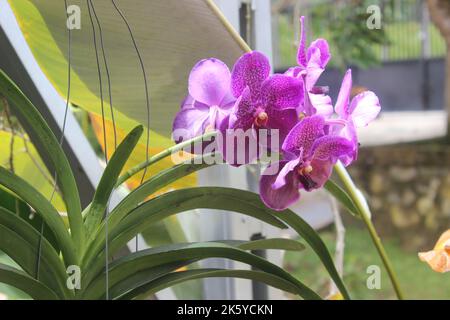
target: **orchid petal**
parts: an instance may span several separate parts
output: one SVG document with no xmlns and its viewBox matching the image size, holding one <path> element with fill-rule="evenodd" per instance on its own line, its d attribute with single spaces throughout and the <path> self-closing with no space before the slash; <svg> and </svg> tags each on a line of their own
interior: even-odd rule
<svg viewBox="0 0 450 320">
<path fill-rule="evenodd" d="M 298 65 L 305 67 L 306 67 L 307 62 L 306 55 L 305 50 L 306 52 L 306 29 L 304 23 L 305 17 L 301 16 L 300 20 L 301 34 L 300 42 L 297 55 L 297 61 Z"/>
<path fill-rule="evenodd" d="M 346 119 L 349 117 L 348 108 L 349 105 L 352 86 L 352 78 L 351 69 L 349 69 L 346 73 L 342 82 L 335 107 L 336 112 L 341 118 Z"/>
<path fill-rule="evenodd" d="M 294 126 L 298 123 L 298 118 L 296 109 L 285 109 L 283 110 L 268 110 L 268 121 L 266 127 L 270 129 L 271 133 L 274 130 L 278 130 L 279 142 L 280 147 L 286 137 Z M 275 150 L 273 147 L 271 150 Z"/>
<path fill-rule="evenodd" d="M 268 167 L 263 173 L 260 180 L 260 196 L 265 205 L 275 210 L 280 211 L 285 209 L 297 201 L 300 197 L 298 186 L 298 181 L 295 177 L 294 172 L 290 171 L 285 177 L 286 182 L 284 186 L 276 189 L 273 188 L 273 185 L 278 176 L 271 174 L 277 165 L 280 172 L 288 162 L 286 161 L 281 161 Z"/>
<path fill-rule="evenodd" d="M 287 181 L 286 180 L 287 175 L 294 171 L 296 167 L 300 164 L 301 160 L 302 159 L 298 158 L 287 162 L 284 166 L 279 172 L 272 186 L 273 189 L 279 189 L 286 185 Z"/>
<path fill-rule="evenodd" d="M 308 156 L 315 141 L 317 139 L 324 134 L 324 129 L 325 121 L 323 117 L 319 115 L 315 115 L 313 116 L 305 118 L 295 126 L 292 129 L 287 136 L 283 143 L 282 148 L 285 152 L 298 155 L 301 149 L 303 151 L 305 156 Z"/>
<path fill-rule="evenodd" d="M 374 93 L 370 91 L 366 91 L 359 94 L 353 98 L 349 108 L 349 112 L 356 127 L 362 127 L 366 126 L 377 117 L 381 109 L 378 97 Z"/>
<path fill-rule="evenodd" d="M 236 167 L 250 163 L 257 159 L 262 152 L 263 147 L 259 145 L 254 130 L 228 129 L 225 118 L 220 129 L 220 134 L 217 139 L 217 145 L 226 163 Z"/>
<path fill-rule="evenodd" d="M 254 122 L 254 120 L 256 109 L 252 101 L 250 91 L 248 87 L 239 98 L 236 102 L 230 115 L 230 120 L 229 124 L 231 129 L 240 129 L 247 130 L 251 128 Z"/>
<path fill-rule="evenodd" d="M 298 78 L 300 74 L 304 69 L 298 66 L 294 66 L 296 67 L 290 67 L 284 74 L 284 75 L 296 78 Z"/>
<path fill-rule="evenodd" d="M 352 152 L 348 154 L 340 155 L 339 160 L 346 166 L 350 165 L 351 163 L 357 159 L 358 155 L 358 142 L 356 129 L 354 125 L 353 121 L 347 121 L 345 125 L 346 126 L 340 127 L 342 126 L 336 126 L 337 129 L 336 132 L 338 135 L 352 142 L 354 148 Z"/>
<path fill-rule="evenodd" d="M 261 89 L 261 100 L 266 109 L 275 109 L 296 108 L 299 104 L 303 102 L 304 92 L 303 81 L 299 79 L 279 74 L 275 74 L 263 82 Z"/>
<path fill-rule="evenodd" d="M 313 41 L 308 49 L 307 56 L 308 64 L 314 64 L 323 69 L 324 69 L 330 60 L 331 58 L 328 42 L 324 39 L 318 39 L 314 41 Z"/>
<path fill-rule="evenodd" d="M 271 68 L 268 58 L 262 53 L 257 51 L 253 51 L 243 55 L 238 59 L 233 68 L 231 75 L 231 87 L 233 95 L 237 98 L 243 93 L 244 89 L 248 86 L 250 89 L 252 96 L 258 96 L 260 91 L 261 84 L 269 75 Z"/>
<path fill-rule="evenodd" d="M 311 162 L 312 172 L 308 174 L 310 178 L 315 184 L 314 190 L 315 189 L 320 188 L 324 186 L 324 185 L 329 179 L 331 175 L 333 166 L 334 164 L 330 161 L 324 161 L 317 159 L 313 159 Z"/>
<path fill-rule="evenodd" d="M 321 115 L 326 118 L 330 117 L 333 113 L 333 108 L 332 101 L 330 97 L 330 96 L 323 94 L 315 94 L 309 93 L 309 98 L 310 102 L 315 110 L 315 114 Z"/>
<path fill-rule="evenodd" d="M 214 58 L 210 58 L 199 61 L 193 68 L 189 77 L 189 93 L 194 99 L 210 106 L 215 105 L 219 105 L 226 94 L 229 90 L 230 82 L 230 72 L 226 64 L 219 60 Z"/>
<path fill-rule="evenodd" d="M 354 150 L 355 146 L 351 141 L 339 136 L 326 135 L 319 138 L 314 142 L 312 149 L 313 154 L 313 158 L 324 161 L 330 161 L 333 163 L 335 163 L 339 157 L 350 154 Z"/>
<path fill-rule="evenodd" d="M 205 105 L 194 101 L 192 97 L 187 96 L 183 102 L 180 110 L 177 114 L 174 120 L 173 124 L 173 128 L 174 136 L 176 137 L 177 143 L 183 140 L 187 140 L 203 134 L 205 129 L 209 124 L 209 108 Z"/>
</svg>

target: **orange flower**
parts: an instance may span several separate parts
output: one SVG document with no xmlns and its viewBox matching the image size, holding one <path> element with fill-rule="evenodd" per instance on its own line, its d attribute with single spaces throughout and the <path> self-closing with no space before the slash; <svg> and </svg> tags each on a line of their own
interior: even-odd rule
<svg viewBox="0 0 450 320">
<path fill-rule="evenodd" d="M 426 252 L 422 252 L 418 254 L 420 259 L 425 262 L 427 262 L 432 269 L 437 272 L 441 272 L 442 273 L 450 271 L 450 229 L 441 235 L 433 250 Z"/>
</svg>

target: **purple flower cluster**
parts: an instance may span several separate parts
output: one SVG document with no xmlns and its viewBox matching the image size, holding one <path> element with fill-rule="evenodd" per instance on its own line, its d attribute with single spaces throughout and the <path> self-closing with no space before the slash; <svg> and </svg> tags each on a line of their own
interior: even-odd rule
<svg viewBox="0 0 450 320">
<path fill-rule="evenodd" d="M 378 98 L 373 92 L 367 91 L 360 94 L 350 100 L 352 84 L 351 70 L 348 70 L 343 80 L 337 100 L 333 108 L 331 97 L 327 96 L 328 88 L 315 86 L 331 57 L 327 40 L 317 38 L 307 49 L 303 16 L 301 22 L 302 32 L 297 57 L 297 66 L 291 68 L 283 74 L 270 74 L 271 67 L 266 55 L 256 51 L 245 54 L 238 59 L 231 72 L 223 62 L 214 58 L 202 60 L 195 65 L 189 77 L 189 93 L 174 121 L 173 130 L 183 129 L 186 133 L 181 140 L 185 140 L 201 135 L 210 130 L 216 130 L 226 134 L 231 130 L 251 131 L 250 138 L 262 148 L 270 149 L 281 154 L 282 160 L 269 166 L 263 174 L 260 181 L 260 194 L 263 201 L 268 207 L 278 210 L 283 210 L 299 199 L 301 189 L 308 191 L 322 187 L 331 175 L 333 166 L 338 160 L 347 166 L 357 158 L 358 146 L 356 128 L 365 126 L 377 116 L 381 109 Z M 271 146 L 259 139 L 262 130 L 277 132 L 281 148 Z M 246 149 L 246 164 L 259 157 L 259 152 L 251 154 Z M 224 159 L 230 164 L 235 165 L 234 158 L 221 148 Z M 273 175 L 273 165 L 277 169 Z"/>
</svg>

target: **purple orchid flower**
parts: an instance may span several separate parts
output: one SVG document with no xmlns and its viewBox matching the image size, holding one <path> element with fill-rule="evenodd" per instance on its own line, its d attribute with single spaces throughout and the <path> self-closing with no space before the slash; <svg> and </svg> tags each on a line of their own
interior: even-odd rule
<svg viewBox="0 0 450 320">
<path fill-rule="evenodd" d="M 319 115 L 315 115 L 310 117 L 306 117 L 293 128 L 288 135 L 283 143 L 282 150 L 284 151 L 285 159 L 274 165 L 278 166 L 279 170 L 277 175 L 263 174 L 260 181 L 260 195 L 263 202 L 269 207 L 276 210 L 284 210 L 300 198 L 300 188 L 309 191 L 322 187 L 329 178 L 332 172 L 332 168 L 339 158 L 351 154 L 354 148 L 352 141 L 340 136 L 327 134 L 330 130 L 329 126 L 323 116 Z M 265 171 L 272 170 L 269 166 Z"/>
<path fill-rule="evenodd" d="M 177 114 L 173 123 L 173 132 L 183 133 L 174 135 L 176 143 L 199 136 L 210 130 L 214 130 L 219 128 L 222 121 L 229 115 L 236 100 L 232 94 L 230 89 L 231 75 L 227 65 L 223 62 L 214 58 L 210 58 L 199 61 L 193 68 L 189 76 L 189 84 L 188 89 L 189 93 L 182 103 L 181 109 Z"/>
<path fill-rule="evenodd" d="M 353 161 L 357 159 L 358 149 L 358 141 L 356 131 L 357 128 L 366 126 L 377 117 L 381 109 L 378 97 L 372 91 L 366 91 L 359 94 L 350 101 L 352 82 L 352 76 L 350 68 L 345 75 L 339 92 L 335 107 L 335 112 L 339 115 L 337 121 L 341 121 L 342 125 L 335 126 L 335 133 L 352 141 L 354 145 L 354 151 L 349 155 L 345 155 L 339 159 L 346 167 Z"/>
<path fill-rule="evenodd" d="M 226 124 L 223 121 L 223 128 L 231 130 L 241 130 L 246 133 L 250 129 L 253 133 L 250 138 L 257 140 L 256 144 L 260 144 L 259 136 L 260 130 L 267 130 L 270 135 L 270 130 L 277 128 L 281 143 L 292 127 L 298 122 L 298 118 L 296 108 L 303 101 L 304 90 L 302 81 L 298 79 L 284 75 L 278 74 L 269 76 L 271 68 L 267 58 L 264 54 L 254 51 L 240 57 L 234 66 L 231 76 L 231 88 L 234 96 L 237 100 Z M 231 164 L 236 164 L 230 157 L 235 155 L 227 155 L 225 152 L 224 157 Z M 257 153 L 252 155 L 246 155 L 246 163 L 250 162 L 252 158 L 257 157 Z M 237 146 L 248 153 L 247 146 Z M 270 146 L 264 145 L 270 149 Z"/>
<path fill-rule="evenodd" d="M 305 86 L 305 103 L 299 105 L 298 110 L 299 114 L 304 114 L 308 116 L 315 114 L 320 114 L 326 117 L 330 116 L 333 112 L 333 108 L 331 98 L 326 93 L 328 92 L 328 88 L 324 87 L 315 87 L 316 84 L 320 76 L 323 72 L 331 57 L 329 50 L 329 45 L 325 39 L 318 39 L 312 42 L 310 46 L 306 49 L 306 29 L 304 26 L 304 17 L 302 16 L 300 20 L 301 28 L 301 37 L 297 55 L 297 61 L 298 65 L 287 70 L 285 74 L 297 78 L 303 79 Z"/>
</svg>

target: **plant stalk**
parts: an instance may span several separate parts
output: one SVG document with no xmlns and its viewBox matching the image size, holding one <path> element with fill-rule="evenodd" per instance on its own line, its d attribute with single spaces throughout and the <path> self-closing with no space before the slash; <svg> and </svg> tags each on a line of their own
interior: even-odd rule
<svg viewBox="0 0 450 320">
<path fill-rule="evenodd" d="M 164 158 L 170 155 L 198 142 L 204 141 L 208 141 L 218 133 L 213 131 L 204 134 L 201 136 L 196 137 L 192 139 L 182 142 L 162 151 L 159 153 L 153 156 L 146 161 L 142 162 L 130 169 L 122 175 L 119 178 L 116 184 L 116 188 L 123 183 L 131 177 L 139 172 L 144 169 Z"/>
<path fill-rule="evenodd" d="M 372 240 L 389 276 L 391 282 L 398 299 L 403 300 L 404 296 L 400 288 L 399 282 L 394 270 L 375 228 L 371 220 L 371 215 L 370 210 L 366 204 L 360 193 L 346 169 L 340 161 L 334 167 L 335 171 L 339 177 L 350 196 L 354 202 L 368 230 Z"/>
</svg>

